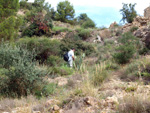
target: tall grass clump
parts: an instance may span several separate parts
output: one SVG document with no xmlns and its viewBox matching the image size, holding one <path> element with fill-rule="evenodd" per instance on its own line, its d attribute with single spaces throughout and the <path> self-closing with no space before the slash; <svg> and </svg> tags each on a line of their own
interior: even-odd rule
<svg viewBox="0 0 150 113">
<path fill-rule="evenodd" d="M 121 102 L 122 104 L 119 105 L 117 111 L 120 113 L 149 113 L 150 111 L 150 103 L 148 98 L 146 96 L 146 98 L 142 96 L 141 97 L 135 96 L 127 96 L 129 95 L 125 96 Z"/>
<path fill-rule="evenodd" d="M 40 84 L 44 84 L 42 77 L 46 74 L 44 70 L 36 66 L 36 63 L 34 59 L 34 54 L 25 49 L 21 48 L 18 46 L 13 46 L 9 44 L 1 44 L 0 47 L 0 67 L 1 71 L 0 76 L 0 94 L 2 94 L 4 96 L 10 96 L 15 97 L 15 96 L 19 97 L 22 96 L 26 96 L 29 94 L 35 94 L 34 89 L 39 89 L 43 86 Z"/>
<path fill-rule="evenodd" d="M 119 41 L 120 43 L 119 47 L 116 49 L 116 53 L 113 54 L 113 57 L 117 63 L 122 64 L 128 63 L 129 62 L 131 58 L 133 58 L 138 49 L 140 44 L 139 45 L 139 41 L 135 38 L 137 37 L 134 37 L 130 32 L 126 32 L 128 33 L 123 34 Z"/>
<path fill-rule="evenodd" d="M 101 63 L 101 64 L 96 65 L 94 72 L 93 70 L 92 81 L 93 85 L 96 86 L 100 85 L 108 76 L 108 70 L 106 70 L 106 66 L 105 63 Z"/>
</svg>

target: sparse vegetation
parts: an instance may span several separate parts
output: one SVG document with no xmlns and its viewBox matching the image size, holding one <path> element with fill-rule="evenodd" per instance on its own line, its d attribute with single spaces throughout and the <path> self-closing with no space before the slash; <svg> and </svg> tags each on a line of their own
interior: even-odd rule
<svg viewBox="0 0 150 113">
<path fill-rule="evenodd" d="M 115 22 L 111 24 L 111 26 L 107 28 L 103 26 L 97 29 L 94 21 L 88 17 L 87 13 L 81 13 L 78 17 L 74 18 L 75 14 L 75 10 L 69 1 L 63 1 L 58 3 L 56 11 L 50 4 L 45 2 L 45 0 L 36 0 L 32 3 L 27 0 L 12 0 L 11 2 L 8 0 L 2 0 L 0 3 L 0 71 L 0 112 L 16 112 L 21 113 L 25 112 L 27 113 L 36 112 L 47 113 L 56 112 L 90 112 L 94 113 L 105 112 L 118 112 L 124 113 L 128 112 L 139 113 L 145 113 L 149 112 L 149 94 L 150 86 L 149 88 L 150 75 L 149 50 L 146 46 L 146 42 L 143 42 L 143 36 L 146 36 L 149 30 L 149 25 L 146 26 L 146 23 L 142 24 L 142 27 L 136 27 L 135 22 L 121 26 Z M 131 23 L 136 14 L 135 8 L 135 4 L 123 4 L 123 9 L 120 10 L 123 15 L 122 21 Z M 72 48 L 75 48 L 75 60 L 72 68 L 69 67 L 67 62 L 63 61 L 63 55 Z M 143 35 L 139 38 L 134 36 Z"/>
</svg>

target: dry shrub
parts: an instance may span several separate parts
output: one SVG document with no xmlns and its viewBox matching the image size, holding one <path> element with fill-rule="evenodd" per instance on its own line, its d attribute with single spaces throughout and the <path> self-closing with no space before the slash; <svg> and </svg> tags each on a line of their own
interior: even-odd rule
<svg viewBox="0 0 150 113">
<path fill-rule="evenodd" d="M 150 111 L 150 102 L 148 98 L 144 98 L 142 95 L 142 97 L 132 96 L 126 96 L 123 98 L 123 102 L 120 103 L 123 103 L 119 105 L 117 111 L 118 109 L 119 113 L 149 113 Z"/>
</svg>

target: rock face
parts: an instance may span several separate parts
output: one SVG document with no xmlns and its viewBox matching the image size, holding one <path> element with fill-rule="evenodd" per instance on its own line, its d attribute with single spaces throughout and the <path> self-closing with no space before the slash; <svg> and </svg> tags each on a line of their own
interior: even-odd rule
<svg viewBox="0 0 150 113">
<path fill-rule="evenodd" d="M 100 30 L 100 34 L 99 32 L 101 38 L 103 39 L 106 38 L 110 38 L 111 37 L 111 33 L 109 29 L 105 29 L 101 31 Z"/>
<path fill-rule="evenodd" d="M 141 29 L 147 27 L 148 22 L 150 22 L 149 18 L 145 17 L 137 16 L 137 17 L 133 19 L 135 20 L 131 23 L 128 23 L 124 25 L 122 29 L 123 29 L 123 32 L 126 32 L 131 31 L 129 30 L 133 27 L 138 27 L 138 29 Z"/>
<path fill-rule="evenodd" d="M 147 7 L 144 11 L 144 17 L 150 18 L 150 7 Z"/>
<path fill-rule="evenodd" d="M 145 40 L 145 44 L 149 49 L 150 47 L 150 32 L 146 35 Z"/>
<path fill-rule="evenodd" d="M 113 28 L 117 25 L 116 21 L 114 22 L 111 24 L 110 24 L 109 28 Z"/>
<path fill-rule="evenodd" d="M 133 25 L 138 27 L 147 26 L 147 24 L 149 20 L 147 17 L 136 16 L 138 17 L 134 18 L 134 21 L 132 23 Z"/>
</svg>

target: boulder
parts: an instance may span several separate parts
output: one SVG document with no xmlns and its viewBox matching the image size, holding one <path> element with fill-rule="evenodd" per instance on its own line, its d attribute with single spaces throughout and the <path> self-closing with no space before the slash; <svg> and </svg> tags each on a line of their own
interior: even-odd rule
<svg viewBox="0 0 150 113">
<path fill-rule="evenodd" d="M 37 105 L 33 107 L 32 110 L 33 113 L 39 113 L 44 112 L 44 106 L 42 105 Z"/>
<path fill-rule="evenodd" d="M 111 37 L 111 33 L 109 29 L 103 29 L 105 30 L 101 30 L 99 34 L 101 35 L 99 36 L 103 39 L 106 38 L 110 38 Z"/>
<path fill-rule="evenodd" d="M 144 11 L 144 17 L 150 18 L 150 7 L 147 7 Z"/>
<path fill-rule="evenodd" d="M 142 32 L 141 30 L 137 30 L 134 34 L 134 36 L 139 37 L 137 38 L 142 38 L 143 37 Z"/>
<path fill-rule="evenodd" d="M 98 101 L 94 98 L 89 96 L 84 98 L 84 102 L 88 105 L 96 107 L 98 105 Z"/>
<path fill-rule="evenodd" d="M 145 43 L 146 47 L 150 48 L 150 32 L 146 35 L 145 39 Z"/>
<path fill-rule="evenodd" d="M 58 86 L 63 86 L 67 84 L 68 84 L 68 79 L 63 77 L 59 77 L 55 78 L 56 83 L 58 83 Z"/>
<path fill-rule="evenodd" d="M 113 28 L 117 25 L 116 21 L 114 22 L 111 24 L 110 24 L 109 28 Z"/>
<path fill-rule="evenodd" d="M 59 106 L 55 105 L 54 104 L 53 109 L 54 111 L 58 111 L 60 109 Z"/>
<path fill-rule="evenodd" d="M 46 101 L 45 106 L 47 108 L 53 105 L 55 105 L 59 103 L 60 103 L 60 101 L 53 99 L 49 99 L 51 100 Z"/>
</svg>

